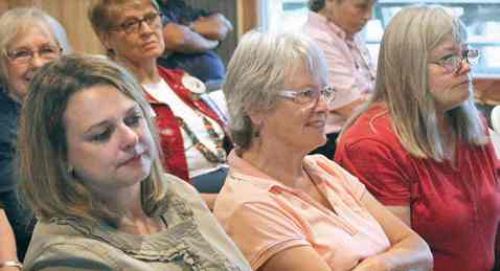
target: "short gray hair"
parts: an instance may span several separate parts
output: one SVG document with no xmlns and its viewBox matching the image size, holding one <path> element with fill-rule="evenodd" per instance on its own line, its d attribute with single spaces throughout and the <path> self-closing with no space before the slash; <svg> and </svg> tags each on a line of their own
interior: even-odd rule
<svg viewBox="0 0 500 271">
<path fill-rule="evenodd" d="M 6 88 L 7 82 L 6 64 L 7 50 L 8 48 L 14 40 L 17 37 L 24 32 L 33 27 L 38 27 L 46 29 L 51 32 L 57 45 L 61 46 L 61 41 L 59 40 L 53 27 L 53 21 L 57 21 L 45 12 L 35 7 L 22 7 L 11 9 L 2 14 L 0 18 L 0 52 L 1 56 L 0 63 L 0 80 L 2 85 Z M 67 41 L 63 42 L 67 44 Z"/>
<path fill-rule="evenodd" d="M 281 33 L 266 33 L 254 30 L 244 35 L 241 39 L 228 65 L 228 70 L 226 80 L 223 89 L 227 101 L 230 118 L 229 126 L 233 142 L 241 149 L 246 149 L 251 145 L 253 137 L 257 132 L 250 119 L 249 113 L 261 111 L 271 111 L 274 107 L 277 100 L 277 91 L 283 89 L 287 76 L 293 75 L 294 71 L 304 65 L 315 81 L 324 86 L 328 84 L 327 67 L 321 49 L 311 40 L 307 37 L 296 33 L 287 32 Z"/>
</svg>

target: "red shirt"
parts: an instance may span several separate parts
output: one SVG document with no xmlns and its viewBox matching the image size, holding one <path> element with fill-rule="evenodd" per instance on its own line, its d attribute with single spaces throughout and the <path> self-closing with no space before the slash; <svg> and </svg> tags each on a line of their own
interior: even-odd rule
<svg viewBox="0 0 500 271">
<path fill-rule="evenodd" d="M 157 101 L 152 97 L 146 94 L 148 100 L 156 114 L 156 123 L 160 138 L 160 143 L 163 155 L 163 162 L 164 166 L 168 172 L 184 180 L 189 181 L 189 177 L 188 168 L 181 131 L 181 127 L 177 119 L 168 105 Z M 212 119 L 218 122 L 223 127 L 227 126 L 219 117 L 210 107 L 210 106 L 201 99 L 199 94 L 194 93 L 183 84 L 182 79 L 185 74 L 183 70 L 172 70 L 158 67 L 160 75 L 172 89 L 188 106 L 201 112 Z"/>
<path fill-rule="evenodd" d="M 345 132 L 338 144 L 335 160 L 352 173 L 360 178 L 370 192 L 384 204 L 395 206 L 409 205 L 411 210 L 411 220 L 412 228 L 425 239 L 433 251 L 435 271 L 492 271 L 495 259 L 495 240 L 498 231 L 500 218 L 500 189 L 495 168 L 496 159 L 491 144 L 482 147 L 472 146 L 463 142 L 457 143 L 456 154 L 456 168 L 448 162 L 437 162 L 431 159 L 421 159 L 413 157 L 404 149 L 392 128 L 392 121 L 385 106 L 376 105 L 366 112 Z"/>
</svg>

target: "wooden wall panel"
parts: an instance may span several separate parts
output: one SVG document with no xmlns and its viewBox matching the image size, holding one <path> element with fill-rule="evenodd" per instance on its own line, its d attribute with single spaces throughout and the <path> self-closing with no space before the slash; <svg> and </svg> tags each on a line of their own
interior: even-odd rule
<svg viewBox="0 0 500 271">
<path fill-rule="evenodd" d="M 259 0 L 238 0 L 238 14 L 237 16 L 239 20 L 238 35 L 239 36 L 250 30 L 254 28 L 258 25 L 258 9 L 259 3 L 258 5 Z"/>
<path fill-rule="evenodd" d="M 69 40 L 69 41 L 75 52 L 86 53 L 103 53 L 104 51 L 98 39 L 94 33 L 87 18 L 87 7 L 95 0 L 0 0 L 0 12 L 7 8 L 11 8 L 25 6 L 36 6 L 42 9 L 55 18 L 65 27 Z"/>
<path fill-rule="evenodd" d="M 61 22 L 65 28 L 74 51 L 78 52 L 97 53 L 103 53 L 104 51 L 98 39 L 94 33 L 87 18 L 87 8 L 94 0 L 0 0 L 0 13 L 4 10 L 15 7 L 33 5 L 41 8 Z M 238 36 L 250 29 L 255 27 L 257 23 L 257 0 L 185 0 L 188 5 L 213 11 L 217 11 L 223 14 L 233 23 L 234 31 L 222 42 L 217 51 L 226 63 L 229 59 L 237 44 Z"/>
</svg>

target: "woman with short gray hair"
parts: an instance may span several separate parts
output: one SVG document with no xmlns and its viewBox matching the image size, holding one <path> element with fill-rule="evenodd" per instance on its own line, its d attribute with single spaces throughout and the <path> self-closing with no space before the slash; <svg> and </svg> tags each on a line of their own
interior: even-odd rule
<svg viewBox="0 0 500 271">
<path fill-rule="evenodd" d="M 223 88 L 227 100 L 230 117 L 230 132 L 237 146 L 228 157 L 230 169 L 228 177 L 216 201 L 214 213 L 247 258 L 254 270 L 372 270 L 431 270 L 432 258 L 429 249 L 423 240 L 376 201 L 355 178 L 332 161 L 320 155 L 306 156 L 311 150 L 325 142 L 324 128 L 328 102 L 334 98 L 335 92 L 327 83 L 326 68 L 321 50 L 309 39 L 300 35 L 288 33 L 263 33 L 254 31 L 243 36 L 229 64 L 227 78 Z"/>
<path fill-rule="evenodd" d="M 4 208 L 15 234 L 19 259 L 22 260 L 30 239 L 32 226 L 30 224 L 31 216 L 29 211 L 21 207 L 15 189 L 17 182 L 15 159 L 17 146 L 15 142 L 17 137 L 20 109 L 28 90 L 28 86 L 36 71 L 46 63 L 60 56 L 62 50 L 58 39 L 49 20 L 55 20 L 38 8 L 16 8 L 7 11 L 1 15 L 0 20 L 0 143 L 0 204 Z M 0 247 L 4 248 L 3 243 Z"/>
<path fill-rule="evenodd" d="M 479 51 L 466 45 L 466 29 L 459 19 L 440 6 L 414 6 L 403 9 L 392 19 L 384 34 L 380 50 L 375 93 L 372 99 L 360 113 L 349 121 L 341 136 L 335 159 L 363 182 L 369 191 L 428 242 L 433 251 L 435 271 L 459 270 L 464 271 L 492 271 L 494 263 L 500 261 L 499 255 L 495 255 L 495 241 L 498 237 L 500 218 L 500 189 L 497 172 L 497 159 L 487 136 L 487 128 L 474 105 L 471 75 L 471 65 L 478 61 Z"/>
</svg>

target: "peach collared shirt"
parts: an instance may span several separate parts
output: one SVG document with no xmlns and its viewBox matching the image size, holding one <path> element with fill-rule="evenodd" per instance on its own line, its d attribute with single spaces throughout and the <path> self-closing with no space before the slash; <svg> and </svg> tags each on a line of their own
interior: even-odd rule
<svg viewBox="0 0 500 271">
<path fill-rule="evenodd" d="M 366 192 L 364 185 L 334 162 L 320 155 L 309 156 L 305 157 L 303 165 L 310 177 L 332 206 L 332 209 L 326 208 L 303 191 L 291 188 L 266 175 L 241 158 L 233 150 L 228 158 L 230 171 L 224 186 L 218 196 L 215 204 L 214 213 L 226 231 L 244 254 L 255 271 L 275 254 L 295 246 L 311 246 L 333 270 L 350 270 L 366 257 L 381 253 L 390 247 L 390 242 L 380 225 L 370 214 L 361 201 Z"/>
</svg>

